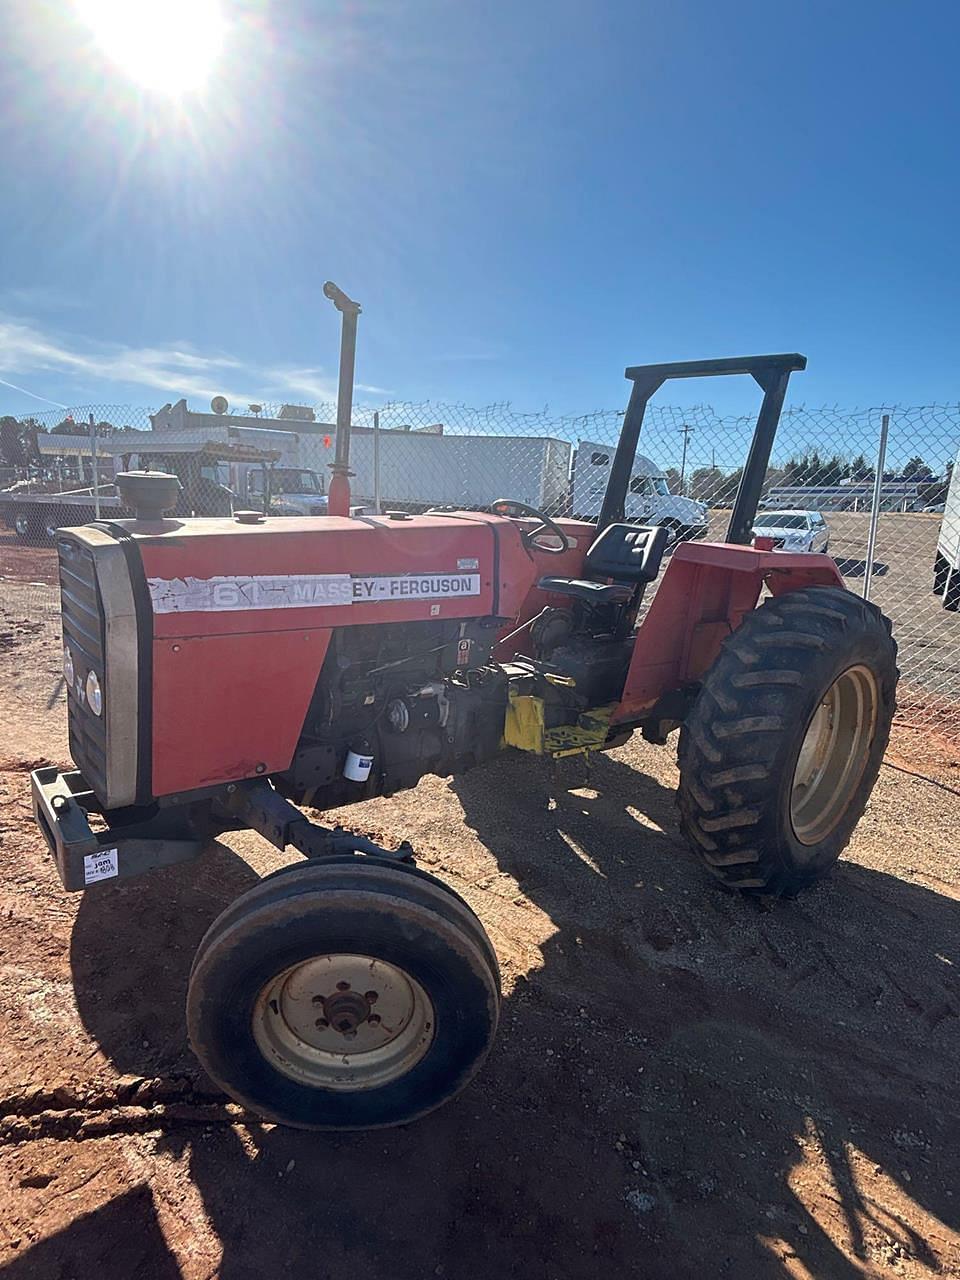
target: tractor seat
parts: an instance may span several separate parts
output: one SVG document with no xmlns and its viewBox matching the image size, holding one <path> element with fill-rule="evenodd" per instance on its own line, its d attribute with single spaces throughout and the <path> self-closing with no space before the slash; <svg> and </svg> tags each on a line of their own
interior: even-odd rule
<svg viewBox="0 0 960 1280">
<path fill-rule="evenodd" d="M 584 559 L 584 569 L 591 574 L 591 578 L 577 579 L 557 577 L 542 577 L 537 584 L 541 590 L 578 599 L 588 604 L 626 604 L 638 588 L 655 580 L 659 572 L 668 537 L 668 530 L 661 526 L 649 527 L 617 522 L 606 527 L 593 542 Z"/>
</svg>

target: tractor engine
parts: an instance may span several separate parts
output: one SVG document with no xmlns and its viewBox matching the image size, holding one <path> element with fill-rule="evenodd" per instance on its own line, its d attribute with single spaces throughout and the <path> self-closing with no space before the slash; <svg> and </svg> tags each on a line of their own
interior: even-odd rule
<svg viewBox="0 0 960 1280">
<path fill-rule="evenodd" d="M 508 684 L 504 669 L 491 664 L 490 654 L 503 620 L 491 618 L 462 622 L 455 620 L 361 625 L 334 632 L 290 770 L 275 778 L 277 788 L 295 802 L 325 808 L 411 787 L 426 773 L 448 774 L 462 771 L 493 756 L 500 748 Z"/>
</svg>

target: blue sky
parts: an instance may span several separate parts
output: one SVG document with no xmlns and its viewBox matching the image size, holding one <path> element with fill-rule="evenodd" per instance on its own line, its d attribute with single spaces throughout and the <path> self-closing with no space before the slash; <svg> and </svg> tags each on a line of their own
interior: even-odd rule
<svg viewBox="0 0 960 1280">
<path fill-rule="evenodd" d="M 793 401 L 847 406 L 960 400 L 957 225 L 958 6 L 928 3 L 773 4 L 698 0 L 470 4 L 307 0 L 221 0 L 227 35 L 202 91 L 173 100 L 146 90 L 101 52 L 70 0 L 6 0 L 0 30 L 7 57 L 0 84 L 0 155 L 5 182 L 0 214 L 0 379 L 61 404 L 162 402 L 184 393 L 197 405 L 219 390 L 235 401 L 329 399 L 336 373 L 338 318 L 319 290 L 329 276 L 361 301 L 358 399 L 437 399 L 574 413 L 625 403 L 624 364 L 788 349 L 807 353 L 809 372 L 794 377 Z M 676 385 L 668 399 L 738 411 L 754 402 L 745 380 Z M 42 402 L 0 385 L 0 412 L 28 413 Z"/>
</svg>

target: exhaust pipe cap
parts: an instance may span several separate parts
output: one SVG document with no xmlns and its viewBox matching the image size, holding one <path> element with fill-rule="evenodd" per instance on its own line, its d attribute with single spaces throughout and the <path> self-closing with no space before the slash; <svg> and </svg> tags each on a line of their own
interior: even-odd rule
<svg viewBox="0 0 960 1280">
<path fill-rule="evenodd" d="M 165 513 L 174 509 L 183 486 L 177 476 L 161 472 L 146 471 L 119 472 L 115 477 L 116 488 L 124 504 L 133 510 L 138 520 L 153 521 L 162 519 Z"/>
</svg>

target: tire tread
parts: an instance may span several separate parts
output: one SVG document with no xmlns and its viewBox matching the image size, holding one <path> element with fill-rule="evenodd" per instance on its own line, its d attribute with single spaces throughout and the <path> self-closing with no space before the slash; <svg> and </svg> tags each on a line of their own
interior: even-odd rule
<svg viewBox="0 0 960 1280">
<path fill-rule="evenodd" d="M 888 740 L 895 702 L 896 648 L 889 621 L 875 605 L 839 587 L 807 587 L 770 599 L 744 618 L 742 625 L 725 640 L 680 735 L 678 755 L 681 776 L 678 797 L 683 834 L 707 870 L 729 887 L 752 893 L 791 896 L 825 874 L 847 842 L 869 796 Z M 779 831 L 782 815 L 776 800 L 782 786 L 782 764 L 777 757 L 794 740 L 789 737 L 808 706 L 810 681 L 858 642 L 877 657 L 874 664 L 880 695 L 877 728 L 861 783 L 837 831 L 837 840 L 829 836 L 808 865 L 797 865 Z"/>
</svg>

